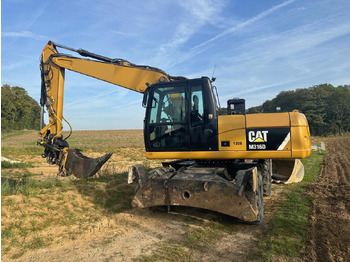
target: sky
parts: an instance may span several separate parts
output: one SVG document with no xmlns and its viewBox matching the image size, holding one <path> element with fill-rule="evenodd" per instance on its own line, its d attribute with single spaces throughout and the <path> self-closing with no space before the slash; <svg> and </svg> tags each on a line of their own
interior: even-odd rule
<svg viewBox="0 0 350 262">
<path fill-rule="evenodd" d="M 59 44 L 75 48 L 81 48 L 107 57 L 124 59 L 136 64 L 148 65 L 160 68 L 170 75 L 179 75 L 191 78 L 206 76 L 217 78 L 214 83 L 217 88 L 222 108 L 226 106 L 227 100 L 237 97 L 246 99 L 246 108 L 260 105 L 265 101 L 273 98 L 282 91 L 305 88 L 324 83 L 328 83 L 335 86 L 350 84 L 350 0 L 249 0 L 245 1 L 233 0 L 151 0 L 147 1 L 131 0 L 77 0 L 73 1 L 61 0 L 56 1 L 38 0 L 1 0 L 1 84 L 24 87 L 30 96 L 39 102 L 40 96 L 40 80 L 39 59 L 43 48 L 50 39 Z M 142 129 L 145 110 L 141 105 L 143 95 L 133 91 L 66 70 L 64 106 L 64 116 L 76 130 Z M 63 54 L 69 52 L 59 49 Z"/>
</svg>

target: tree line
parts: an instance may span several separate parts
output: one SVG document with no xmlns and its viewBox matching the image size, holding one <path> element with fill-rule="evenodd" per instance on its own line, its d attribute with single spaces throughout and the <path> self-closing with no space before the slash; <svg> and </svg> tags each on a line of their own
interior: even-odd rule
<svg viewBox="0 0 350 262">
<path fill-rule="evenodd" d="M 250 108 L 245 112 L 248 113 L 286 111 L 292 111 L 296 109 L 305 114 L 308 120 L 311 134 L 317 136 L 340 135 L 347 132 L 350 132 L 350 85 L 343 85 L 335 87 L 329 84 L 321 84 L 308 88 L 298 89 L 294 91 L 283 91 L 277 95 L 274 99 L 266 101 L 260 106 Z"/>
<path fill-rule="evenodd" d="M 271 100 L 267 100 L 262 105 L 247 109 L 245 113 L 253 113 L 264 112 L 266 113 L 280 111 L 288 112 L 296 109 L 305 114 L 309 123 L 311 135 L 323 136 L 332 135 L 340 135 L 350 131 L 350 85 L 343 85 L 335 87 L 329 84 L 322 84 L 307 88 L 297 89 L 293 91 L 283 91 Z M 10 86 L 6 84 L 1 87 L 1 131 L 9 130 L 40 129 L 40 106 L 34 99 L 30 97 L 25 89 L 17 86 Z M 219 113 L 227 114 L 227 109 L 221 108 Z"/>
<path fill-rule="evenodd" d="M 1 130 L 4 131 L 17 130 L 30 129 L 34 129 L 39 130 L 40 126 L 40 107 L 37 101 L 30 97 L 25 89 L 21 87 L 4 84 L 1 88 Z"/>
</svg>

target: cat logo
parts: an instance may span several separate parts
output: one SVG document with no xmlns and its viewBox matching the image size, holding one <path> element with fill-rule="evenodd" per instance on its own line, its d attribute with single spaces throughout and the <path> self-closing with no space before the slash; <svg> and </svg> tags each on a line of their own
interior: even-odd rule
<svg viewBox="0 0 350 262">
<path fill-rule="evenodd" d="M 249 142 L 258 143 L 263 143 L 267 142 L 267 137 L 268 131 L 249 131 L 248 134 L 248 138 Z"/>
</svg>

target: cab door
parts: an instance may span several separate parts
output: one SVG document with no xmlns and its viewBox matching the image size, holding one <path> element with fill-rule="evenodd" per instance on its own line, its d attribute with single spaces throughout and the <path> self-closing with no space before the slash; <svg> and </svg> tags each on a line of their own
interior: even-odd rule
<svg viewBox="0 0 350 262">
<path fill-rule="evenodd" d="M 196 81 L 189 84 L 189 113 L 188 111 L 189 119 L 189 128 L 188 126 L 190 143 L 189 144 L 189 150 L 194 151 L 207 151 L 216 150 L 217 146 L 217 122 L 215 119 L 216 114 L 212 111 L 210 107 L 212 104 L 212 98 L 207 91 L 209 86 L 205 86 L 206 82 L 204 81 Z"/>
<path fill-rule="evenodd" d="M 147 152 L 176 151 L 209 151 L 218 149 L 217 122 L 217 109 L 215 99 L 213 96 L 209 78 L 201 78 L 199 79 L 187 80 L 172 82 L 155 84 L 150 89 L 148 97 L 146 115 L 144 125 L 144 133 L 145 145 Z"/>
<path fill-rule="evenodd" d="M 158 86 L 151 91 L 149 105 L 147 110 L 145 128 L 145 141 L 147 151 L 187 151 L 189 142 L 188 135 L 188 121 L 186 112 L 188 111 L 187 94 L 187 84 L 183 83 L 184 84 L 167 84 L 163 86 Z"/>
</svg>

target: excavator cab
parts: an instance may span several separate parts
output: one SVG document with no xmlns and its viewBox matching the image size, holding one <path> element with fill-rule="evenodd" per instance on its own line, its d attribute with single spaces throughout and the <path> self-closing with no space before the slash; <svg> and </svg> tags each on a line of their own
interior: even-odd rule
<svg viewBox="0 0 350 262">
<path fill-rule="evenodd" d="M 218 134 L 217 125 L 218 107 L 212 91 L 211 81 L 206 76 L 198 79 L 185 80 L 173 82 L 159 83 L 151 86 L 149 92 L 145 93 L 147 104 L 144 133 L 145 144 L 147 152 L 177 151 L 209 151 L 218 149 Z"/>
</svg>

